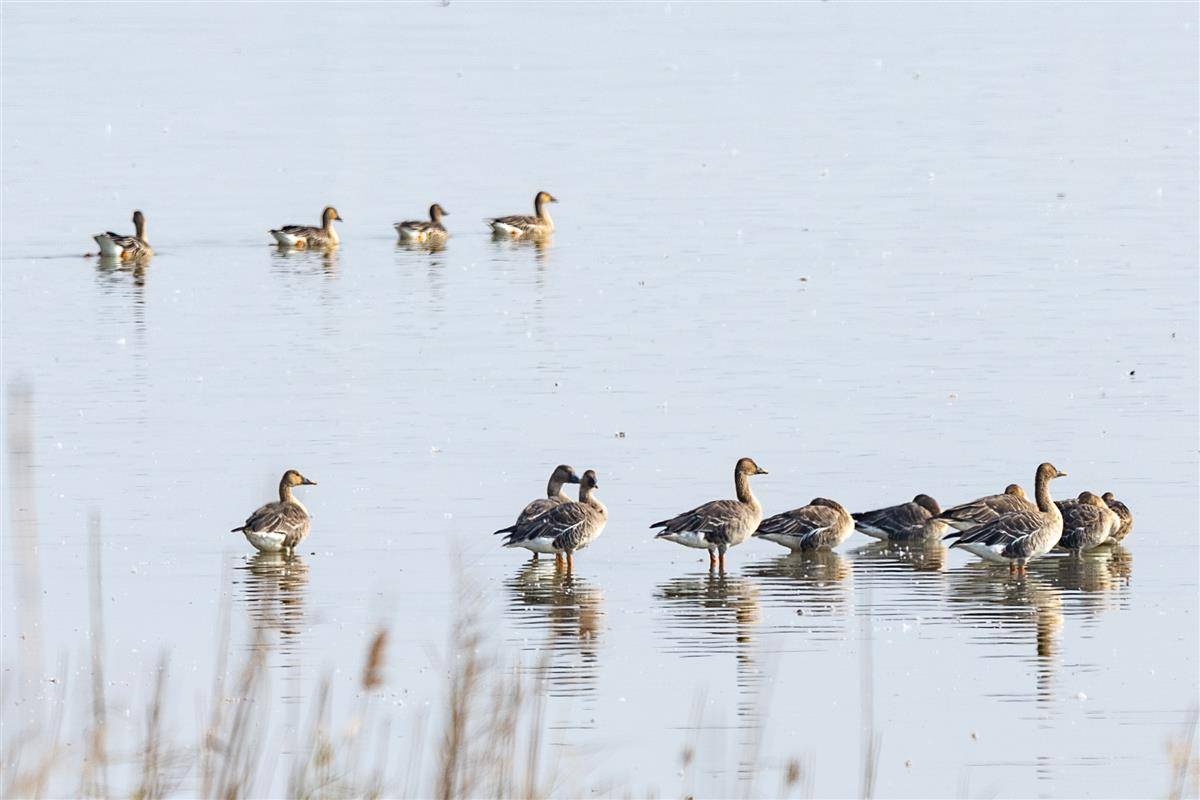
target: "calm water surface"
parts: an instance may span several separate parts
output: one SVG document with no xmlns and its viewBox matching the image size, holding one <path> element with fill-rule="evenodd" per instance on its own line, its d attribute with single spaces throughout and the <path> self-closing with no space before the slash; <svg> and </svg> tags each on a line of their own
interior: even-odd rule
<svg viewBox="0 0 1200 800">
<path fill-rule="evenodd" d="M 74 707 L 86 704 L 88 515 L 101 516 L 107 673 L 114 713 L 140 715 L 159 655 L 170 652 L 173 724 L 186 740 L 218 659 L 220 607 L 230 604 L 234 655 L 267 647 L 278 737 L 293 737 L 321 677 L 331 673 L 337 709 L 357 697 L 360 657 L 377 623 L 393 624 L 385 698 L 396 714 L 394 753 L 407 750 L 412 720 L 440 708 L 452 614 L 468 601 L 506 661 L 548 668 L 549 746 L 569 769 L 562 795 L 616 785 L 642 793 L 679 794 L 681 749 L 695 742 L 694 792 L 772 794 L 786 758 L 799 757 L 816 795 L 857 793 L 866 718 L 881 737 L 876 791 L 881 795 L 1162 796 L 1169 780 L 1167 741 L 1184 733 L 1197 691 L 1197 7 L 1189 4 L 452 6 L 4 5 L 3 380 L 32 387 L 34 473 L 4 491 L 4 668 L 12 673 L 21 641 L 41 654 L 41 673 L 7 693 L 5 717 L 20 720 L 66 658 Z M 732 462 L 745 454 L 771 471 L 754 484 L 769 514 L 827 495 L 858 511 L 930 493 L 946 505 L 1023 482 L 1048 458 L 1069 474 L 1053 491 L 1114 490 L 1138 517 L 1126 545 L 1076 561 L 1048 556 L 1017 579 L 940 548 L 887 548 L 856 534 L 838 552 L 798 558 L 757 540 L 731 551 L 727 574 L 709 574 L 704 553 L 653 540 L 648 523 L 731 491 Z M 497 547 L 494 537 L 562 461 L 597 470 L 611 523 L 569 577 Z M 289 465 L 319 481 L 303 492 L 314 530 L 295 562 L 254 555 L 232 528 L 265 499 Z M 558 196 L 556 237 L 544 248 L 491 243 L 481 218 L 522 211 L 543 187 Z M 133 207 L 145 210 L 157 255 L 143 272 L 81 259 L 97 230 L 125 230 Z M 267 228 L 315 221 L 327 202 L 344 216 L 338 253 L 278 255 L 268 247 Z M 439 201 L 454 237 L 437 253 L 396 247 L 390 226 Z M 37 579 L 37 626 L 16 591 L 19 576 Z M 280 38 L 279 20 L 312 17 Z"/>
</svg>

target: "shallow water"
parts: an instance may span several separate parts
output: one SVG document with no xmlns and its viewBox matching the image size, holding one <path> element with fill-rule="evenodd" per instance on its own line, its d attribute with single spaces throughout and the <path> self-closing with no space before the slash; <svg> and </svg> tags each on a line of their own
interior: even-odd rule
<svg viewBox="0 0 1200 800">
<path fill-rule="evenodd" d="M 1165 794 L 1169 740 L 1184 733 L 1197 693 L 1197 7 L 1181 5 L 808 5 L 486 6 L 4 6 L 3 381 L 32 387 L 32 504 L 4 491 L 4 668 L 11 672 L 21 646 L 41 653 L 40 673 L 7 695 L 5 715 L 22 716 L 66 657 L 75 697 L 86 698 L 88 516 L 101 517 L 107 673 L 115 711 L 142 708 L 154 663 L 169 651 L 176 729 L 191 737 L 193 700 L 210 689 L 223 600 L 232 603 L 234 653 L 268 646 L 278 735 L 293 734 L 324 673 L 342 706 L 358 693 L 359 662 L 376 624 L 393 623 L 385 698 L 398 716 L 396 750 L 406 750 L 410 719 L 440 706 L 451 615 L 467 596 L 507 659 L 548 669 L 549 746 L 571 773 L 562 794 L 613 785 L 654 793 L 773 794 L 786 758 L 802 758 L 810 791 L 823 796 L 858 792 L 864 721 L 881 736 L 876 791 L 883 796 Z M 1022 482 L 1047 458 L 1069 474 L 1052 491 L 1114 490 L 1137 515 L 1126 545 L 1076 562 L 1049 556 L 1015 579 L 955 550 L 884 548 L 857 534 L 834 553 L 803 559 L 756 540 L 731 551 L 726 575 L 709 574 L 704 553 L 653 540 L 648 523 L 731 491 L 730 468 L 744 454 L 770 470 L 754 484 L 769 514 L 827 495 L 858 511 L 930 493 L 947 505 Z M 569 577 L 497 547 L 494 537 L 562 461 L 597 470 L 611 523 Z M 296 562 L 253 556 L 235 527 L 292 465 L 320 483 L 301 491 L 315 524 Z M 544 248 L 490 242 L 482 217 L 523 212 L 538 188 L 558 195 L 556 237 Z M 157 255 L 143 271 L 81 259 L 97 230 L 126 230 L 132 207 L 144 209 Z M 340 208 L 343 245 L 335 255 L 274 253 L 267 228 L 315 221 L 326 202 Z M 419 216 L 435 200 L 449 209 L 450 244 L 436 254 L 395 246 L 390 223 Z M 680 778 L 680 752 L 696 742 L 695 774 Z M 277 37 L 280 16 L 321 17 Z M 18 578 L 35 581 L 39 604 L 21 603 Z M 21 404 L 6 400 L 6 436 Z"/>
</svg>

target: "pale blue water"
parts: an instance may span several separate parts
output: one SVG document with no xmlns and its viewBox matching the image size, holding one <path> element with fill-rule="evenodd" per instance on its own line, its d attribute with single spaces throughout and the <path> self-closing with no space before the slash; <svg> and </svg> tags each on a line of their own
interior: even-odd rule
<svg viewBox="0 0 1200 800">
<path fill-rule="evenodd" d="M 570 768 L 561 796 L 624 786 L 636 793 L 775 794 L 785 760 L 799 757 L 816 796 L 859 791 L 865 656 L 871 654 L 879 796 L 1129 796 L 1167 793 L 1169 739 L 1182 735 L 1197 701 L 1197 7 L 1181 4 L 453 5 L 5 5 L 3 9 L 3 380 L 33 387 L 37 551 L 30 560 L 12 496 L 4 491 L 4 666 L 12 671 L 21 641 L 42 653 L 42 674 L 6 693 L 5 720 L 22 719 L 65 657 L 72 708 L 86 709 L 88 514 L 102 516 L 107 668 L 114 716 L 138 726 L 154 663 L 171 653 L 172 729 L 191 738 L 196 699 L 209 692 L 222 598 L 232 602 L 235 661 L 266 631 L 276 707 L 272 735 L 288 742 L 327 670 L 341 709 L 356 695 L 360 657 L 377 622 L 393 622 L 385 703 L 395 716 L 393 753 L 406 753 L 414 717 L 440 707 L 450 616 L 464 585 L 477 588 L 492 647 L 531 670 L 549 648 L 548 748 Z M 1022 482 L 1046 459 L 1070 474 L 1052 486 L 1056 496 L 1113 489 L 1138 520 L 1124 548 L 1077 563 L 1048 556 L 1017 580 L 957 552 L 889 552 L 857 534 L 832 555 L 797 560 L 758 540 L 732 550 L 726 576 L 709 575 L 703 553 L 652 540 L 649 523 L 731 491 L 732 463 L 747 454 L 771 471 L 754 485 L 769 514 L 827 495 L 858 511 L 930 493 L 946 506 Z M 494 537 L 562 461 L 597 470 L 611 523 L 567 578 L 496 547 Z M 293 465 L 320 483 L 302 490 L 315 524 L 298 563 L 258 560 L 232 528 L 272 495 L 280 472 Z M 97 230 L 127 230 L 132 208 L 145 210 L 157 256 L 140 275 L 81 259 Z M 482 218 L 526 211 L 538 188 L 558 195 L 556 236 L 545 249 L 491 243 Z M 337 255 L 272 253 L 267 228 L 315 221 L 328 202 L 344 216 Z M 390 223 L 419 216 L 435 200 L 447 208 L 451 242 L 438 254 L 396 248 Z M 21 617 L 15 578 L 33 568 L 42 591 L 37 629 Z M 695 775 L 680 778 L 680 752 L 696 738 Z"/>
</svg>

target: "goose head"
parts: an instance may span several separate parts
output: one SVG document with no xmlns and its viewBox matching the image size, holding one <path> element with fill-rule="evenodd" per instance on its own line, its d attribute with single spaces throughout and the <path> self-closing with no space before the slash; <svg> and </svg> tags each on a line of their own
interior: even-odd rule
<svg viewBox="0 0 1200 800">
<path fill-rule="evenodd" d="M 598 488 L 598 483 L 597 474 L 594 470 L 590 469 L 585 471 L 579 482 L 581 486 L 581 490 L 589 490 Z"/>
<path fill-rule="evenodd" d="M 322 221 L 323 225 L 328 226 L 333 221 L 343 221 L 336 209 L 330 205 L 324 208 L 322 215 Z"/>
<path fill-rule="evenodd" d="M 1021 486 L 1014 483 L 1007 486 L 1004 491 L 1004 494 L 1011 495 L 1024 499 L 1027 499 L 1027 495 Z"/>
<path fill-rule="evenodd" d="M 132 220 L 135 227 L 136 235 L 140 238 L 144 238 L 144 234 L 146 226 L 145 215 L 139 210 L 134 210 L 132 216 Z"/>
<path fill-rule="evenodd" d="M 559 464 L 552 473 L 551 479 L 560 483 L 571 484 L 580 484 L 581 480 L 571 465 Z"/>
<path fill-rule="evenodd" d="M 932 516 L 936 516 L 940 514 L 941 510 L 939 505 L 935 499 L 925 494 L 919 494 L 914 497 L 912 502 L 927 510 Z"/>
<path fill-rule="evenodd" d="M 429 214 L 431 221 L 437 222 L 444 216 L 449 215 L 439 204 L 435 203 L 429 208 Z"/>
<path fill-rule="evenodd" d="M 753 475 L 763 475 L 768 474 L 766 470 L 759 467 L 752 458 L 744 457 L 737 462 L 735 469 L 735 474 L 748 476 Z"/>
<path fill-rule="evenodd" d="M 1084 491 L 1079 494 L 1077 499 L 1081 503 L 1103 508 L 1107 508 L 1106 504 L 1100 497 L 1089 491 Z"/>
<path fill-rule="evenodd" d="M 316 482 L 309 479 L 304 476 L 298 471 L 293 469 L 289 469 L 284 474 L 281 483 L 290 487 L 305 485 L 316 485 Z"/>
<path fill-rule="evenodd" d="M 1044 482 L 1061 477 L 1066 477 L 1067 474 L 1059 470 L 1049 462 L 1044 462 L 1037 467 L 1036 479 L 1039 483 Z"/>
<path fill-rule="evenodd" d="M 535 206 L 539 206 L 545 203 L 558 203 L 557 199 L 549 193 L 544 191 L 539 191 L 535 197 Z"/>
</svg>

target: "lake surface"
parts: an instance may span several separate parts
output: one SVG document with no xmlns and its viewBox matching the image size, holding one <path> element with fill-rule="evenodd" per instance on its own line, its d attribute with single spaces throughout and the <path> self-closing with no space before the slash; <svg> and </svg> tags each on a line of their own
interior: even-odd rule
<svg viewBox="0 0 1200 800">
<path fill-rule="evenodd" d="M 547 751 L 565 767 L 554 794 L 774 795 L 787 759 L 801 760 L 806 790 L 823 797 L 858 793 L 866 729 L 878 734 L 878 796 L 1165 796 L 1172 776 L 1168 742 L 1185 735 L 1197 703 L 1198 479 L 1197 6 L 1190 4 L 451 5 L 5 5 L 3 11 L 3 382 L 32 396 L 5 404 L 6 441 L 19 414 L 32 414 L 32 471 L 6 477 L 2 566 L 6 731 L 57 692 L 49 683 L 66 663 L 67 732 L 81 730 L 88 700 L 90 516 L 100 517 L 106 671 L 113 717 L 138 726 L 159 657 L 170 653 L 170 730 L 190 742 L 219 657 L 221 607 L 231 609 L 231 661 L 266 646 L 275 738 L 294 739 L 323 675 L 331 675 L 335 715 L 357 701 L 361 659 L 376 625 L 391 624 L 383 702 L 394 713 L 392 752 L 403 761 L 417 720 L 442 708 L 451 621 L 469 604 L 503 662 L 546 671 Z M 1031 480 L 1044 459 L 1070 474 L 1051 486 L 1057 497 L 1112 489 L 1137 515 L 1124 546 L 1077 561 L 1049 555 L 1018 579 L 957 551 L 886 549 L 857 533 L 834 553 L 799 559 L 762 540 L 732 549 L 725 575 L 709 574 L 705 553 L 653 540 L 648 523 L 732 492 L 732 464 L 746 454 L 770 471 L 753 484 L 769 514 L 827 495 L 858 511 L 932 494 L 945 506 Z M 562 462 L 596 470 L 611 522 L 569 577 L 498 546 L 495 537 Z M 293 563 L 257 556 L 232 528 L 268 499 L 288 466 L 319 482 L 301 490 L 314 530 Z M 556 194 L 557 233 L 545 248 L 491 242 L 482 218 L 527 211 L 537 189 Z M 156 257 L 141 271 L 85 260 L 96 231 L 128 231 L 131 209 L 145 210 Z M 267 228 L 317 221 L 323 204 L 338 206 L 343 246 L 333 255 L 273 252 Z M 453 235 L 440 253 L 397 247 L 390 223 L 418 217 L 436 200 Z M 283 746 L 263 793 L 282 792 L 291 750 Z M 19 650 L 40 670 L 16 680 Z"/>
</svg>

